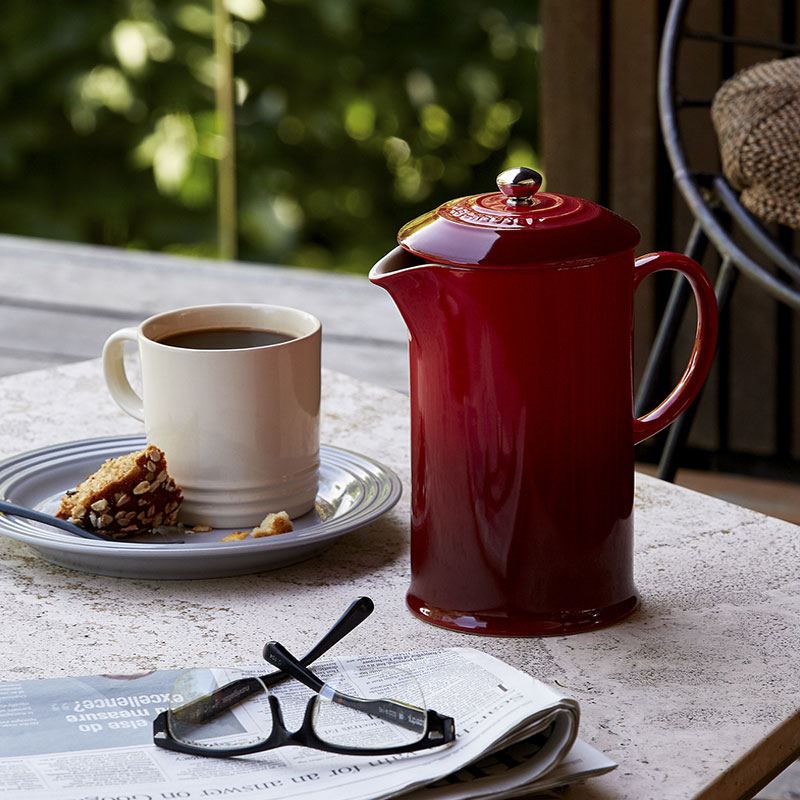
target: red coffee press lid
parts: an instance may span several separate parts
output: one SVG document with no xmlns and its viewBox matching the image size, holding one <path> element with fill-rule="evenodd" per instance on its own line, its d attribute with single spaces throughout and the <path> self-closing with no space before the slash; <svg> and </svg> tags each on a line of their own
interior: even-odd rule
<svg viewBox="0 0 800 800">
<path fill-rule="evenodd" d="M 523 167 L 508 170 L 497 176 L 498 191 L 452 200 L 406 224 L 398 233 L 398 242 L 402 247 L 426 261 L 469 267 L 525 267 L 575 261 L 583 262 L 635 248 L 640 239 L 639 232 L 631 223 L 596 203 L 571 196 L 539 191 L 543 178 L 536 170 Z"/>
</svg>

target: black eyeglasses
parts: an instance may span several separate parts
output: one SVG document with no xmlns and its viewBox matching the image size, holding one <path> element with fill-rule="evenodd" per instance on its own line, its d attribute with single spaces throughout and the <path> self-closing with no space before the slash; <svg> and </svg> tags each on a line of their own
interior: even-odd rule
<svg viewBox="0 0 800 800">
<path fill-rule="evenodd" d="M 297 659 L 278 642 L 268 642 L 262 656 L 278 670 L 260 677 L 235 670 L 192 669 L 180 674 L 173 687 L 170 708 L 154 720 L 154 743 L 161 748 L 202 756 L 225 757 L 251 754 L 285 746 L 302 746 L 344 755 L 377 755 L 415 752 L 455 741 L 455 720 L 426 708 L 423 693 L 412 673 L 402 669 L 376 669 L 373 660 L 365 659 L 351 665 L 344 677 L 335 666 L 330 669 L 348 684 L 335 688 L 307 667 L 372 614 L 375 605 L 367 596 L 356 599 L 338 621 L 303 658 Z M 302 722 L 294 733 L 287 728 L 286 717 L 294 724 Z"/>
</svg>

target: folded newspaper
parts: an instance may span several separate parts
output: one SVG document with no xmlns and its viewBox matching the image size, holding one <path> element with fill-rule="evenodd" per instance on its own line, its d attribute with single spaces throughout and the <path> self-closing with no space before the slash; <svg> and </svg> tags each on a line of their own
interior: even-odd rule
<svg viewBox="0 0 800 800">
<path fill-rule="evenodd" d="M 457 737 L 454 744 L 414 754 L 383 756 L 340 756 L 304 748 L 288 747 L 232 759 L 212 759 L 177 753 L 155 747 L 152 742 L 152 720 L 168 706 L 172 687 L 181 671 L 163 670 L 133 675 L 107 675 L 0 683 L 0 796 L 6 800 L 178 800 L 236 796 L 262 800 L 371 800 L 402 796 L 415 800 L 460 800 L 468 798 L 502 798 L 541 793 L 609 771 L 617 765 L 577 737 L 580 710 L 576 701 L 493 657 L 471 648 L 454 648 L 431 653 L 370 657 L 373 664 L 412 673 L 423 689 L 426 705 L 456 720 Z M 332 659 L 318 666 L 330 684 L 350 679 L 360 659 Z M 252 674 L 264 673 L 263 665 Z"/>
</svg>

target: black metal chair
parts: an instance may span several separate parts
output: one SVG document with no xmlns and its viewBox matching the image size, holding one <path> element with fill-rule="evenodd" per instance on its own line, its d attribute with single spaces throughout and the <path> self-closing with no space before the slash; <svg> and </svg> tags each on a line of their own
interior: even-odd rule
<svg viewBox="0 0 800 800">
<path fill-rule="evenodd" d="M 694 30 L 686 26 L 686 15 L 690 0 L 672 0 L 664 27 L 659 63 L 658 96 L 662 134 L 676 184 L 691 211 L 694 221 L 685 250 L 685 254 L 701 263 L 710 245 L 720 255 L 721 263 L 715 286 L 721 317 L 729 311 L 731 297 L 740 274 L 753 281 L 776 299 L 796 309 L 800 309 L 800 292 L 791 286 L 792 279 L 800 284 L 800 263 L 780 241 L 740 203 L 736 192 L 721 173 L 697 170 L 689 164 L 682 140 L 680 113 L 689 108 L 710 107 L 713 99 L 684 97 L 675 85 L 682 43 L 686 40 L 701 40 L 719 44 L 729 56 L 735 47 L 760 48 L 776 57 L 800 54 L 800 43 L 785 41 L 768 41 L 733 35 L 726 27 L 732 27 L 723 14 L 723 29 L 720 33 Z M 636 401 L 637 415 L 651 406 L 655 397 L 659 375 L 668 362 L 690 294 L 688 282 L 676 275 L 642 378 Z M 673 482 L 678 468 L 678 459 L 688 437 L 699 400 L 671 428 L 661 455 L 658 476 Z M 745 235 L 758 255 L 758 261 L 744 251 L 733 238 L 737 231 Z M 732 74 L 733 57 L 728 57 L 727 76 Z"/>
</svg>

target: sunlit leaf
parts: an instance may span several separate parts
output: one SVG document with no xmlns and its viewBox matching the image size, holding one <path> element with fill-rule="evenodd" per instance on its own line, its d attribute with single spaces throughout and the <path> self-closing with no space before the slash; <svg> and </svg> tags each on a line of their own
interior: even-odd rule
<svg viewBox="0 0 800 800">
<path fill-rule="evenodd" d="M 420 118 L 424 130 L 428 137 L 433 147 L 445 142 L 449 138 L 452 120 L 446 109 L 439 105 L 435 104 L 428 104 L 421 109 Z"/>
<path fill-rule="evenodd" d="M 179 6 L 175 14 L 175 19 L 179 25 L 186 30 L 196 34 L 209 37 L 213 34 L 214 26 L 214 18 L 210 8 L 200 4 L 187 2 Z"/>
<path fill-rule="evenodd" d="M 113 49 L 118 60 L 125 69 L 133 73 L 139 73 L 146 65 L 149 57 L 146 39 L 140 27 L 135 21 L 123 20 L 114 27 L 111 36 Z"/>
<path fill-rule="evenodd" d="M 163 116 L 157 121 L 154 131 L 140 143 L 135 152 L 138 163 L 151 166 L 156 183 L 160 191 L 166 194 L 177 194 L 182 188 L 190 172 L 192 160 L 197 144 L 197 138 L 194 123 L 190 115 L 182 113 L 171 113 Z"/>
<path fill-rule="evenodd" d="M 372 135 L 375 125 L 375 109 L 370 101 L 364 99 L 361 99 L 350 102 L 345 110 L 344 119 L 345 128 L 352 139 L 359 141 L 367 139 Z"/>
<path fill-rule="evenodd" d="M 225 0 L 225 6 L 231 14 L 247 21 L 254 22 L 262 18 L 266 12 L 266 8 L 262 0 Z"/>
</svg>

